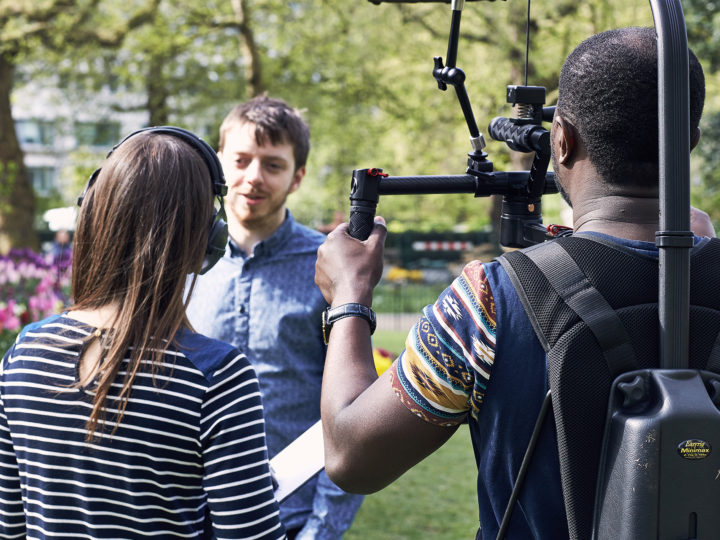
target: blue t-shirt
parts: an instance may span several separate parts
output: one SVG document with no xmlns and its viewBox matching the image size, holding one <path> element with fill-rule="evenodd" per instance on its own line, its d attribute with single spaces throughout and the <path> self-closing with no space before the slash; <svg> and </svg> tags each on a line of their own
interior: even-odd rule
<svg viewBox="0 0 720 540">
<path fill-rule="evenodd" d="M 478 470 L 478 491 L 479 513 L 483 539 L 495 538 L 543 400 L 548 390 L 547 358 L 507 274 L 498 262 L 484 263 L 475 261 L 468 264 L 459 276 L 423 314 L 408 336 L 408 346 L 392 367 L 393 385 L 399 397 L 412 412 L 430 422 L 440 425 L 454 425 L 468 419 Z M 554 423 L 548 420 L 542 433 L 512 518 L 507 539 L 548 538 L 568 538 L 568 532 L 562 494 Z M 658 251 L 654 243 L 622 239 L 596 233 L 582 233 L 596 235 L 645 255 L 657 255 Z"/>
</svg>

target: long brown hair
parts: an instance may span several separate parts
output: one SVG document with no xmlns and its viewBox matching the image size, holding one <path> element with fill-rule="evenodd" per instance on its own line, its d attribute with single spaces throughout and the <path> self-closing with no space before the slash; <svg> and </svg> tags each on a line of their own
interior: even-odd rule
<svg viewBox="0 0 720 540">
<path fill-rule="evenodd" d="M 184 141 L 170 135 L 146 132 L 132 136 L 115 149 L 103 165 L 96 180 L 84 198 L 74 238 L 72 279 L 73 309 L 96 309 L 112 304 L 119 307 L 108 338 L 102 340 L 104 355 L 101 370 L 97 378 L 92 412 L 87 424 L 87 441 L 92 440 L 97 429 L 105 424 L 106 405 L 110 390 L 127 356 L 128 365 L 117 400 L 119 411 L 114 432 L 121 420 L 127 405 L 133 381 L 147 355 L 157 365 L 180 328 L 189 327 L 185 312 L 184 290 L 187 276 L 200 270 L 205 252 L 213 210 L 213 193 L 208 167 L 196 150 Z M 90 336 L 88 343 L 97 337 Z"/>
</svg>

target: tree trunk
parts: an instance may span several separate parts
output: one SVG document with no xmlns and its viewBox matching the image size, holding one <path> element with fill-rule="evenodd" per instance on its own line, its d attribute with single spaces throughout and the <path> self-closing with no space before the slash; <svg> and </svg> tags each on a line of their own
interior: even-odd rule
<svg viewBox="0 0 720 540">
<path fill-rule="evenodd" d="M 152 55 L 150 59 L 149 68 L 146 77 L 146 88 L 148 96 L 149 126 L 161 126 L 168 125 L 169 121 L 169 114 L 167 82 L 164 77 L 163 67 L 169 59 L 159 56 Z"/>
<path fill-rule="evenodd" d="M 262 80 L 261 59 L 255 40 L 251 22 L 249 6 L 247 0 L 232 0 L 232 5 L 235 13 L 235 17 L 241 37 L 241 51 L 244 59 L 245 71 L 245 79 L 251 98 L 262 94 L 267 90 Z"/>
<path fill-rule="evenodd" d="M 11 112 L 10 97 L 13 81 L 14 66 L 12 57 L 0 54 L 0 253 L 5 253 L 11 248 L 27 247 L 36 250 L 40 247 L 34 226 L 35 208 L 35 198 L 33 189 L 30 184 L 24 162 L 24 156 L 18 140 L 14 122 Z"/>
</svg>

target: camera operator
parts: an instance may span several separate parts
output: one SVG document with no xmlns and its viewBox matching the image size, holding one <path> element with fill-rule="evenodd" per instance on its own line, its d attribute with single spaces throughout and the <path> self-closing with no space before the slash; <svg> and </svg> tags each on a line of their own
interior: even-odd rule
<svg viewBox="0 0 720 540">
<path fill-rule="evenodd" d="M 338 485 L 350 492 L 369 493 L 383 488 L 447 441 L 464 421 L 469 425 L 478 468 L 479 539 L 496 536 L 548 384 L 547 358 L 506 272 L 498 262 L 473 261 L 423 314 L 408 335 L 405 351 L 379 379 L 374 373 L 371 352 L 371 326 L 360 316 L 343 317 L 332 324 L 323 382 L 322 405 L 327 473 Z M 652 28 L 622 28 L 601 33 L 583 41 L 567 58 L 560 76 L 558 101 L 551 131 L 551 146 L 557 182 L 573 210 L 575 235 L 592 238 L 637 257 L 659 257 L 654 237 L 658 227 L 658 127 L 656 34 Z M 356 303 L 371 307 L 373 289 L 381 277 L 385 226 L 378 217 L 370 237 L 364 243 L 347 235 L 347 225 L 339 226 L 320 247 L 315 280 L 332 307 Z M 568 538 L 555 432 L 549 421 L 543 429 L 506 538 Z M 690 51 L 691 147 L 697 145 L 704 98 L 704 75 L 696 56 Z M 718 241 L 694 237 L 695 244 L 716 249 Z M 693 225 L 708 224 L 707 214 L 695 213 Z M 700 233 L 714 236 L 711 225 Z M 619 281 L 626 276 L 617 268 Z"/>
</svg>

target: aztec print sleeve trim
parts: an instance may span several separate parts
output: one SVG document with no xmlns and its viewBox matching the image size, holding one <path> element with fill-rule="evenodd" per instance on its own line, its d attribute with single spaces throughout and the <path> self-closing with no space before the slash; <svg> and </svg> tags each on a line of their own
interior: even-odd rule
<svg viewBox="0 0 720 540">
<path fill-rule="evenodd" d="M 491 372 L 495 354 L 496 319 L 495 304 L 482 263 L 475 261 L 466 266 L 461 274 L 440 296 L 434 305 L 425 307 L 422 316 L 406 338 L 406 348 L 394 364 L 391 372 L 393 389 L 405 406 L 412 412 L 428 422 L 439 425 L 452 426 L 461 423 L 469 411 L 473 418 L 477 418 Z"/>
</svg>

